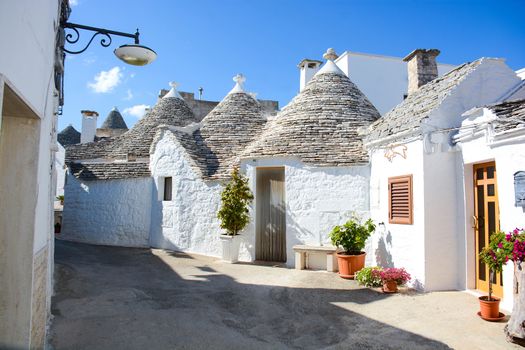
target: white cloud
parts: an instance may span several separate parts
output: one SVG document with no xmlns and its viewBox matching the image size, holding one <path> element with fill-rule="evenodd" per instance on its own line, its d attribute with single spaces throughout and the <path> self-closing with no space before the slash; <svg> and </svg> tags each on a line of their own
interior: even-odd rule
<svg viewBox="0 0 525 350">
<path fill-rule="evenodd" d="M 124 114 L 130 115 L 140 119 L 141 118 L 143 117 L 146 112 L 146 109 L 149 109 L 150 107 L 149 105 L 141 104 L 139 105 L 135 105 L 131 107 L 125 108 L 123 111 Z"/>
<path fill-rule="evenodd" d="M 124 100 L 128 100 L 128 101 L 132 99 L 133 99 L 134 96 L 131 90 L 129 88 L 126 92 L 126 97 L 124 97 Z"/>
<path fill-rule="evenodd" d="M 95 75 L 94 82 L 89 82 L 88 87 L 92 89 L 93 92 L 98 93 L 107 93 L 112 91 L 115 87 L 119 85 L 123 76 L 121 72 L 121 68 L 117 66 L 107 71 L 102 71 Z"/>
<path fill-rule="evenodd" d="M 77 0 L 69 0 L 69 5 L 72 7 L 77 6 L 79 3 L 79 1 Z"/>
</svg>

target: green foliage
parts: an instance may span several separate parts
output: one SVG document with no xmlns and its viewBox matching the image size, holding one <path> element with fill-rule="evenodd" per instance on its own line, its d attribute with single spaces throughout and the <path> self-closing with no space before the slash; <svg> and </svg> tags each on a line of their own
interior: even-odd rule
<svg viewBox="0 0 525 350">
<path fill-rule="evenodd" d="M 379 271 L 383 270 L 381 268 L 376 266 L 377 267 L 366 267 L 362 269 L 356 273 L 355 278 L 359 284 L 368 287 L 378 287 L 382 286 L 382 282 L 381 277 L 377 274 L 372 271 Z"/>
<path fill-rule="evenodd" d="M 236 166 L 232 172 L 230 180 L 221 194 L 221 207 L 217 214 L 217 216 L 221 222 L 220 227 L 226 230 L 228 235 L 236 235 L 248 224 L 250 219 L 248 206 L 254 197 L 248 185 L 248 179 L 240 173 L 238 168 Z"/>
<path fill-rule="evenodd" d="M 480 259 L 490 268 L 489 287 L 489 300 L 492 300 L 492 282 L 494 273 L 501 272 L 509 257 L 512 253 L 514 246 L 513 242 L 507 241 L 504 232 L 501 231 L 495 232 L 490 236 L 489 244 L 483 248 L 479 255 Z"/>
<path fill-rule="evenodd" d="M 358 217 L 353 217 L 344 224 L 334 227 L 329 236 L 333 245 L 342 247 L 346 254 L 358 255 L 365 248 L 366 241 L 375 229 L 375 225 L 371 219 L 369 219 L 362 224 Z"/>
<path fill-rule="evenodd" d="M 58 195 L 57 197 L 56 195 L 56 200 L 58 200 L 62 202 L 64 201 L 64 195 Z"/>
</svg>

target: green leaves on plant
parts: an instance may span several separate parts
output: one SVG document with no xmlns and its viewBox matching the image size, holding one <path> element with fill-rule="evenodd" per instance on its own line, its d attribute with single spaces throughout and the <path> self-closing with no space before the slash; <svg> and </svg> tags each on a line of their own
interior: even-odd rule
<svg viewBox="0 0 525 350">
<path fill-rule="evenodd" d="M 329 235 L 333 245 L 342 247 L 347 254 L 359 254 L 364 248 L 367 240 L 374 231 L 376 226 L 370 218 L 362 224 L 358 217 L 354 217 L 342 225 L 335 226 Z"/>
<path fill-rule="evenodd" d="M 217 216 L 221 221 L 220 227 L 226 230 L 229 235 L 236 235 L 250 222 L 249 209 L 249 205 L 254 197 L 248 185 L 248 179 L 240 173 L 238 168 L 236 167 L 232 170 L 231 179 L 221 193 L 221 207 L 217 214 Z"/>
</svg>

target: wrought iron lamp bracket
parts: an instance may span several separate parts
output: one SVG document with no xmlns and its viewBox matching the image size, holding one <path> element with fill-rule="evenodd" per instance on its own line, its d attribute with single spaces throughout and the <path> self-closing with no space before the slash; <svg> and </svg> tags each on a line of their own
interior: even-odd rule
<svg viewBox="0 0 525 350">
<path fill-rule="evenodd" d="M 104 47 L 110 46 L 112 42 L 112 38 L 111 35 L 126 37 L 134 39 L 135 44 L 138 45 L 139 43 L 139 36 L 140 34 L 138 28 L 134 34 L 121 32 L 78 24 L 66 22 L 61 24 L 64 31 L 63 44 L 67 43 L 74 44 L 78 42 L 80 38 L 80 34 L 79 29 L 94 32 L 91 38 L 83 49 L 76 51 L 66 49 L 64 44 L 62 47 L 62 50 L 67 53 L 72 54 L 78 54 L 82 53 L 87 50 L 87 49 L 98 35 L 102 36 L 100 39 L 100 45 Z M 72 32 L 66 34 L 65 32 L 66 28 L 72 30 Z"/>
</svg>

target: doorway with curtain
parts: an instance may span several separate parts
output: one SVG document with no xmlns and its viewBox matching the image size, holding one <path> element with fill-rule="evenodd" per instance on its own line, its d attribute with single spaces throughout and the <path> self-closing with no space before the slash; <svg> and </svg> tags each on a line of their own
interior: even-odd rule
<svg viewBox="0 0 525 350">
<path fill-rule="evenodd" d="M 256 260 L 282 262 L 286 262 L 287 258 L 286 251 L 286 220 L 285 197 L 285 181 L 284 168 L 280 167 L 273 167 L 271 168 L 258 168 L 256 178 Z"/>
</svg>

